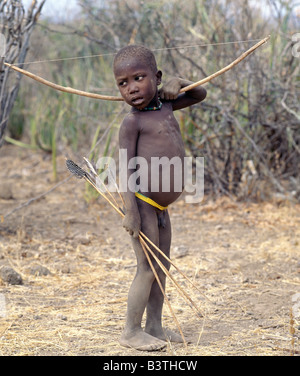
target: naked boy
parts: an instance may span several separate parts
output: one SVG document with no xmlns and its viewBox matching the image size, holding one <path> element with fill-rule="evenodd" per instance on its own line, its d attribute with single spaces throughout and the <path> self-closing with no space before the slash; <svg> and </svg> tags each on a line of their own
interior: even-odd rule
<svg viewBox="0 0 300 376">
<path fill-rule="evenodd" d="M 137 260 L 137 271 L 129 291 L 127 309 L 127 317 L 125 327 L 119 343 L 124 346 L 146 351 L 159 350 L 166 346 L 166 335 L 170 341 L 181 342 L 181 337 L 177 334 L 162 327 L 162 310 L 164 298 L 139 242 L 138 236 L 140 229 L 148 237 L 168 256 L 170 252 L 171 236 L 171 225 L 167 207 L 179 197 L 184 187 L 180 190 L 175 189 L 175 175 L 184 173 L 173 168 L 170 177 L 170 188 L 167 192 L 162 188 L 164 172 L 154 174 L 151 170 L 151 157 L 165 157 L 169 158 L 178 157 L 183 160 L 185 153 L 179 126 L 172 112 L 187 107 L 202 101 L 207 96 L 204 88 L 198 87 L 183 94 L 179 94 L 179 90 L 192 82 L 178 78 L 172 78 L 159 91 L 157 87 L 161 84 L 162 72 L 157 67 L 154 55 L 150 50 L 142 46 L 130 45 L 120 50 L 114 60 L 114 75 L 120 92 L 123 98 L 132 108 L 121 124 L 119 135 L 119 149 L 126 149 L 128 161 L 135 157 L 142 157 L 148 162 L 147 177 L 143 178 L 143 171 L 140 171 L 141 181 L 148 182 L 148 186 L 140 186 L 138 193 L 129 189 L 123 194 L 126 210 L 123 225 L 132 237 L 132 242 Z M 156 264 L 159 279 L 165 287 L 165 275 Z M 141 321 L 146 308 L 146 322 L 144 331 L 141 326 Z M 151 183 L 154 179 L 158 179 L 157 190 L 151 190 Z M 136 169 L 127 170 L 128 178 L 134 173 Z M 169 268 L 165 259 L 161 257 L 161 261 Z"/>
</svg>

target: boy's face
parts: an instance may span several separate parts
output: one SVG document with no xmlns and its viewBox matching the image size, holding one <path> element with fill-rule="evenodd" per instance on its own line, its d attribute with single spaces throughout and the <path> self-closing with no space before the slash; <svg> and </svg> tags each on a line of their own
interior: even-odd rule
<svg viewBox="0 0 300 376">
<path fill-rule="evenodd" d="M 148 106 L 155 97 L 157 93 L 157 87 L 161 82 L 161 72 L 154 73 L 150 67 L 143 63 L 139 62 L 133 57 L 118 63 L 114 71 L 116 81 L 120 92 L 126 103 L 135 108 L 140 110 Z"/>
</svg>

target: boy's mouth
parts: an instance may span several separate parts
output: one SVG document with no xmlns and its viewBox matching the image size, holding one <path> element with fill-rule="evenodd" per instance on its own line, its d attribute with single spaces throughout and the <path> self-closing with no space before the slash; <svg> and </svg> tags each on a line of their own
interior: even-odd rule
<svg viewBox="0 0 300 376">
<path fill-rule="evenodd" d="M 141 97 L 136 97 L 138 98 L 134 98 L 130 101 L 134 104 L 133 105 L 137 106 L 142 104 L 144 101 L 145 100 Z"/>
</svg>

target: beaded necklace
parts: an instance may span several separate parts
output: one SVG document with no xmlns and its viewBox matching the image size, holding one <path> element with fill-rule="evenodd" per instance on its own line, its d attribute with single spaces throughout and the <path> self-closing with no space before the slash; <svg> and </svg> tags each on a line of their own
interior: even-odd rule
<svg viewBox="0 0 300 376">
<path fill-rule="evenodd" d="M 140 110 L 141 111 L 156 111 L 161 109 L 162 107 L 162 103 L 159 99 L 158 101 L 159 102 L 158 106 L 148 107 L 146 107 Z"/>
</svg>

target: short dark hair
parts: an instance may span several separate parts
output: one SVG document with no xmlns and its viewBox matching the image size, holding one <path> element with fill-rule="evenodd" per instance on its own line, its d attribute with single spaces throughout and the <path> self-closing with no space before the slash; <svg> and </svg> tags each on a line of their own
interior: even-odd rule
<svg viewBox="0 0 300 376">
<path fill-rule="evenodd" d="M 155 57 L 152 51 L 149 49 L 141 45 L 128 45 L 119 50 L 114 59 L 113 66 L 114 72 L 117 65 L 117 64 L 129 58 L 134 57 L 141 62 L 150 67 L 153 72 L 157 74 L 157 66 Z"/>
</svg>

